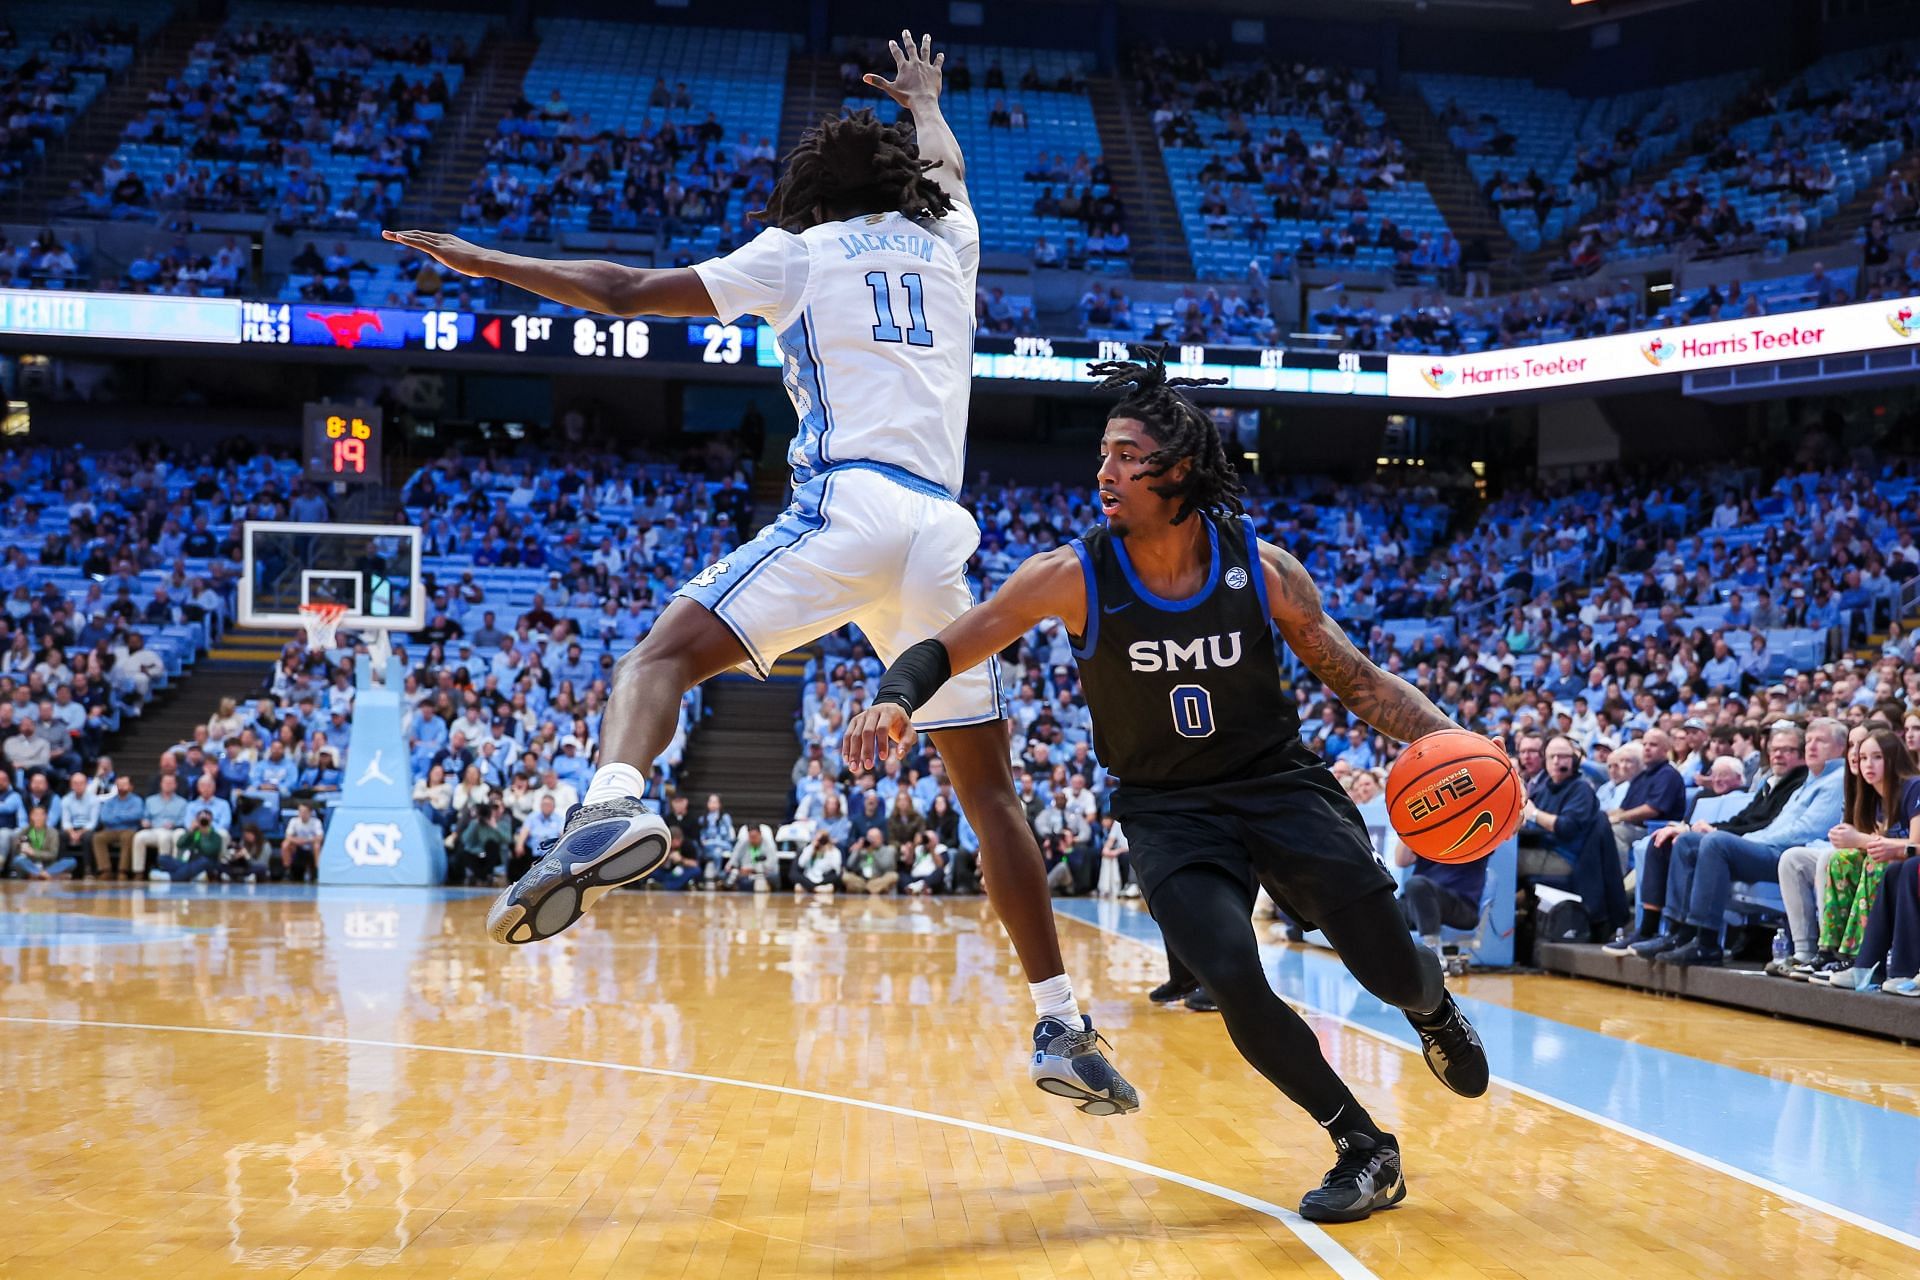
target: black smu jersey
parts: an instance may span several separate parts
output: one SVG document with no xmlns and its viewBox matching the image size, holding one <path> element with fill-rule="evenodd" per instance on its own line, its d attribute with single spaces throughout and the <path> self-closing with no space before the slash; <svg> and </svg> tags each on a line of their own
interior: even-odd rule
<svg viewBox="0 0 1920 1280">
<path fill-rule="evenodd" d="M 1284 692 L 1253 525 L 1244 518 L 1219 522 L 1198 514 L 1206 523 L 1210 553 L 1209 575 L 1197 594 L 1176 602 L 1155 597 L 1138 579 L 1122 541 L 1099 526 L 1072 543 L 1086 579 L 1087 617 L 1085 636 L 1071 638 L 1091 718 L 1096 758 L 1122 783 L 1174 789 L 1276 773 L 1293 766 L 1284 754 L 1299 743 L 1300 726 L 1294 700 Z"/>
</svg>

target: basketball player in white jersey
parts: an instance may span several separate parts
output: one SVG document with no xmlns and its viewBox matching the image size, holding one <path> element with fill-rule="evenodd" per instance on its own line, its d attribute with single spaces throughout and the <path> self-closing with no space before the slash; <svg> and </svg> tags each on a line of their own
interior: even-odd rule
<svg viewBox="0 0 1920 1280">
<path fill-rule="evenodd" d="M 865 77 L 912 114 L 912 126 L 881 124 L 869 111 L 821 121 L 790 152 L 764 215 L 768 228 L 737 252 L 684 269 L 639 269 L 604 261 L 549 261 L 487 250 L 449 235 L 415 230 L 383 233 L 467 275 L 498 279 L 573 307 L 624 316 L 763 318 L 777 334 L 799 427 L 790 452 L 794 499 L 771 526 L 684 585 L 649 634 L 616 665 L 595 777 L 549 854 L 496 900 L 487 923 L 495 941 L 524 944 L 559 934 L 612 888 L 646 877 L 665 860 L 668 828 L 641 800 L 648 769 L 670 740 L 682 694 L 701 681 L 738 667 L 763 678 L 777 657 L 855 622 L 885 662 L 957 618 L 973 604 L 963 571 L 980 538 L 976 522 L 959 503 L 971 378 L 979 229 L 965 189 L 961 151 L 938 106 L 944 58 L 906 32 L 894 43 L 895 78 Z M 1134 1111 L 1139 1096 L 1101 1055 L 1090 1020 L 1080 1013 L 1060 956 L 1042 858 L 1011 782 L 1005 700 L 996 665 L 989 663 L 956 678 L 914 714 L 912 725 L 931 735 L 981 845 L 982 877 L 1026 971 L 1038 1014 L 1028 1072 L 1035 1084 L 1095 1115 Z"/>
</svg>

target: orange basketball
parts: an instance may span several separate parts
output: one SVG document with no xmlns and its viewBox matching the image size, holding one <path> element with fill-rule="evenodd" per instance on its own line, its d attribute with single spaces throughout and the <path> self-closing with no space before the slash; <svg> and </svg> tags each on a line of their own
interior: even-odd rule
<svg viewBox="0 0 1920 1280">
<path fill-rule="evenodd" d="M 1386 802 L 1392 827 L 1414 853 L 1435 862 L 1464 863 L 1486 857 L 1518 827 L 1525 798 L 1518 772 L 1503 750 L 1487 738 L 1462 729 L 1435 732 L 1417 740 L 1395 761 L 1387 781 Z"/>
</svg>

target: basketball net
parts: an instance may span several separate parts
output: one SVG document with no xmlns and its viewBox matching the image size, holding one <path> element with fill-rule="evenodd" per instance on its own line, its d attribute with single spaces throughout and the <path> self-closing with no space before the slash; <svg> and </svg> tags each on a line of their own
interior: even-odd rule
<svg viewBox="0 0 1920 1280">
<path fill-rule="evenodd" d="M 300 610 L 310 652 L 332 652 L 338 648 L 338 630 L 349 609 L 345 604 L 329 602 L 301 604 Z M 373 628 L 371 639 L 367 641 L 371 683 L 382 686 L 386 683 L 387 668 L 392 652 L 389 632 L 383 628 Z"/>
<path fill-rule="evenodd" d="M 301 604 L 299 608 L 307 638 L 307 645 L 310 651 L 330 651 L 336 647 L 338 628 L 349 608 L 344 604 L 327 602 Z"/>
</svg>

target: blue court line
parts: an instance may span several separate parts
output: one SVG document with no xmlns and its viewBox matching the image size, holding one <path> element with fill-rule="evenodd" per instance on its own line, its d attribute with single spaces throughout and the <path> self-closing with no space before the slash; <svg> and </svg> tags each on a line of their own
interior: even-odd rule
<svg viewBox="0 0 1920 1280">
<path fill-rule="evenodd" d="M 1666 1050 L 1641 1045 L 1484 1001 L 1458 997 L 1482 1037 L 1495 1079 L 1550 1104 L 1554 1104 L 1920 1250 L 1920 1197 L 1914 1193 L 1920 1157 L 1920 1117 Z M 1364 990 L 1332 952 L 1298 948 L 1262 948 L 1268 976 L 1278 994 L 1293 1003 L 1411 1048 L 1419 1044 L 1403 1014 Z M 1055 912 L 1120 936 L 1161 949 L 1161 934 L 1148 913 L 1085 900 L 1055 900 Z"/>
</svg>

